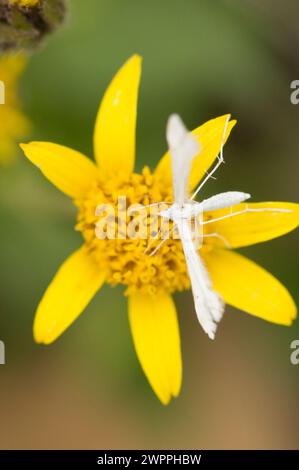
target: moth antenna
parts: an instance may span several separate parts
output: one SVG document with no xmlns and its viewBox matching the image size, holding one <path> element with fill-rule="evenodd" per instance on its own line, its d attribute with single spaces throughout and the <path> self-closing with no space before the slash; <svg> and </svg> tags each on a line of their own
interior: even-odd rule
<svg viewBox="0 0 299 470">
<path fill-rule="evenodd" d="M 222 163 L 225 163 L 223 156 L 223 151 L 226 133 L 227 131 L 228 125 L 230 118 L 230 116 L 228 116 L 225 123 L 224 130 L 222 138 L 220 152 L 218 156 L 217 155 L 217 160 L 218 160 L 214 168 L 209 172 L 207 172 L 207 175 L 197 188 L 193 194 L 191 198 L 191 200 L 193 200 L 209 179 L 213 178 L 214 173 L 216 172 Z"/>
</svg>

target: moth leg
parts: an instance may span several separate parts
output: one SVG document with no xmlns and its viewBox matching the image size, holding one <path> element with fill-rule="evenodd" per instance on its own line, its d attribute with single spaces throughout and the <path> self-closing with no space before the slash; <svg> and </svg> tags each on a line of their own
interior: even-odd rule
<svg viewBox="0 0 299 470">
<path fill-rule="evenodd" d="M 150 249 L 154 243 L 155 241 L 159 239 L 159 236 L 162 232 L 162 227 L 160 227 L 157 233 L 154 238 L 152 238 L 150 242 L 146 248 L 144 252 L 145 255 Z"/>
<path fill-rule="evenodd" d="M 244 209 L 240 211 L 234 212 L 230 212 L 230 214 L 216 218 L 205 221 L 202 222 L 203 225 L 216 222 L 230 218 L 247 213 L 260 212 L 279 212 L 288 213 L 293 212 L 292 210 L 275 208 L 249 208 L 247 204 Z"/>
<path fill-rule="evenodd" d="M 194 233 L 191 235 L 194 235 L 194 244 L 196 249 L 198 250 L 202 247 L 203 241 L 203 237 L 204 237 L 203 233 L 202 216 L 203 215 L 199 214 L 194 217 Z"/>
<path fill-rule="evenodd" d="M 161 224 L 159 229 L 154 237 L 153 237 L 148 245 L 145 250 L 144 253 L 145 254 L 148 252 L 154 243 L 154 242 L 158 240 L 160 235 L 161 235 L 161 241 L 163 241 L 162 245 L 168 238 L 173 231 L 175 227 L 175 225 L 173 226 L 171 230 L 169 230 L 169 225 L 167 225 L 167 231 L 165 231 L 165 227 L 163 227 L 163 221 L 165 220 L 167 220 L 162 218 L 162 224 Z M 158 245 L 159 247 L 161 246 L 159 245 Z M 156 251 L 157 250 L 153 251 L 156 252 Z"/>
<path fill-rule="evenodd" d="M 173 203 L 171 202 L 160 201 L 160 202 L 149 204 L 141 207 L 141 209 L 144 209 L 153 207 L 165 204 L 166 205 L 173 205 Z M 138 207 L 134 208 L 134 207 L 130 209 L 130 211 L 132 214 L 140 210 L 140 208 Z"/>
<path fill-rule="evenodd" d="M 149 256 L 151 256 L 155 255 L 162 246 L 169 238 L 170 236 L 174 231 L 176 227 L 176 225 L 175 224 L 169 232 L 168 230 L 167 237 L 163 238 L 153 251 L 151 252 Z M 146 251 L 143 253 L 146 253 L 147 249 Z M 152 243 L 151 244 L 152 246 Z"/>
<path fill-rule="evenodd" d="M 202 189 L 209 179 L 213 178 L 215 179 L 213 175 L 218 169 L 223 162 L 224 164 L 223 152 L 224 142 L 230 118 L 228 117 L 225 124 L 223 135 L 222 139 L 220 152 L 218 156 L 217 157 L 217 162 L 213 169 L 209 172 L 208 171 L 206 176 L 197 188 L 193 194 L 191 198 L 193 200 L 201 189 Z"/>
<path fill-rule="evenodd" d="M 203 235 L 203 238 L 215 237 L 220 239 L 224 243 L 227 248 L 231 249 L 232 247 L 225 237 L 221 235 L 216 232 L 212 233 Z"/>
</svg>

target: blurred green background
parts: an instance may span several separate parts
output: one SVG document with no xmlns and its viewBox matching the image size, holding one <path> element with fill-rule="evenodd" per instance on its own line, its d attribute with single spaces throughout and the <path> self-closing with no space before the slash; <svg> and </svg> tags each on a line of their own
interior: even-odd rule
<svg viewBox="0 0 299 470">
<path fill-rule="evenodd" d="M 182 394 L 166 408 L 159 403 L 148 385 L 135 356 L 128 326 L 126 302 L 121 289 L 104 288 L 74 325 L 53 345 L 46 347 L 34 345 L 32 337 L 32 323 L 36 306 L 45 288 L 61 263 L 81 242 L 79 234 L 74 233 L 75 211 L 68 199 L 57 190 L 19 153 L 17 164 L 0 170 L 0 339 L 6 343 L 7 364 L 0 367 L 0 445 L 1 449 L 22 448 L 129 448 L 298 448 L 298 402 L 299 368 L 290 364 L 290 342 L 299 338 L 298 321 L 290 328 L 275 326 L 228 307 L 215 341 L 211 343 L 197 323 L 190 293 L 176 295 L 181 328 L 184 374 Z M 299 108 L 290 103 L 290 81 L 299 78 L 299 1 L 247 0 L 152 0 L 147 2 L 135 0 L 70 0 L 67 23 L 32 57 L 22 81 L 22 94 L 25 110 L 34 124 L 33 138 L 68 145 L 92 156 L 92 131 L 98 104 L 107 84 L 124 61 L 137 51 L 144 59 L 139 108 L 137 143 L 137 169 L 147 162 L 153 169 L 166 147 L 164 126 L 171 111 L 181 113 L 190 129 L 222 113 L 230 112 L 239 121 L 225 150 L 226 164 L 206 189 L 207 194 L 233 189 L 251 192 L 254 201 L 267 200 L 298 201 L 298 146 Z M 242 251 L 268 269 L 286 285 L 299 305 L 298 231 L 286 236 Z"/>
</svg>

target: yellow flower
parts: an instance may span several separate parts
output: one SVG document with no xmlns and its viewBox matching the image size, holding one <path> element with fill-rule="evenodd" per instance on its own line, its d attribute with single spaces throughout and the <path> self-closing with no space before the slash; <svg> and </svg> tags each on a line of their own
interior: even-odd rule
<svg viewBox="0 0 299 470">
<path fill-rule="evenodd" d="M 9 0 L 9 3 L 14 4 L 16 4 L 23 7 L 29 7 L 36 6 L 39 2 L 41 0 Z"/>
<path fill-rule="evenodd" d="M 97 206 L 101 203 L 110 203 L 116 206 L 119 195 L 126 195 L 129 204 L 134 203 L 147 204 L 158 201 L 172 201 L 172 182 L 170 156 L 168 152 L 164 156 L 153 173 L 146 167 L 141 174 L 134 173 L 136 114 L 141 65 L 140 57 L 135 55 L 119 70 L 106 91 L 97 116 L 94 135 L 95 164 L 79 152 L 53 143 L 37 142 L 21 145 L 28 159 L 38 167 L 46 177 L 62 191 L 71 197 L 78 209 L 77 230 L 82 232 L 84 244 L 64 262 L 48 288 L 38 307 L 34 324 L 34 338 L 39 343 L 49 344 L 61 335 L 74 321 L 105 282 L 111 285 L 122 284 L 126 286 L 129 306 L 129 320 L 136 351 L 145 375 L 161 402 L 165 404 L 178 395 L 181 387 L 182 370 L 179 329 L 176 310 L 171 294 L 179 290 L 189 289 L 190 282 L 180 240 L 168 239 L 155 256 L 150 256 L 144 252 L 149 240 L 123 238 L 99 240 L 95 233 Z M 269 273 L 244 257 L 227 249 L 222 238 L 206 238 L 200 253 L 209 271 L 215 288 L 222 296 L 226 302 L 253 315 L 278 324 L 290 325 L 296 314 L 295 304 L 286 289 Z M 271 207 L 287 209 L 287 212 L 250 212 L 204 226 L 212 233 L 216 231 L 235 248 L 261 242 L 285 234 L 299 225 L 299 205 L 288 203 L 271 203 Z M 221 116 L 206 123 L 193 131 L 202 148 L 201 153 L 194 159 L 190 179 L 190 189 L 195 187 L 215 160 L 219 152 L 228 116 Z M 118 228 L 123 231 L 130 222 L 130 217 L 118 221 Z M 251 208 L 268 208 L 270 203 L 248 204 Z M 228 210 L 220 210 L 216 213 L 208 213 L 208 219 L 225 214 Z M 230 121 L 225 135 L 227 139 L 236 121 Z M 243 209 L 242 203 L 236 210 Z"/>
<path fill-rule="evenodd" d="M 26 59 L 24 55 L 19 54 L 17 55 L 5 55 L 0 58 L 0 80 L 3 82 L 5 103 L 0 105 L 0 120 L 1 124 L 0 129 L 0 163 L 7 163 L 13 158 L 16 152 L 16 147 L 15 142 L 18 141 L 29 133 L 30 127 L 29 122 L 25 115 L 23 114 L 17 92 L 17 87 L 19 78 L 23 71 L 26 65 Z"/>
</svg>

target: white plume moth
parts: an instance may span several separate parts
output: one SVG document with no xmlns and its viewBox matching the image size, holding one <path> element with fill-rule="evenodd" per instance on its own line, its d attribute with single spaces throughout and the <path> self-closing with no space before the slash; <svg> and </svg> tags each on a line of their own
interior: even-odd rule
<svg viewBox="0 0 299 470">
<path fill-rule="evenodd" d="M 248 212 L 263 212 L 267 211 L 278 212 L 290 212 L 287 210 L 276 208 L 250 208 L 246 205 L 245 209 L 233 212 L 214 219 L 204 220 L 203 212 L 221 209 L 230 208 L 245 201 L 250 198 L 250 194 L 244 192 L 232 191 L 221 193 L 213 196 L 200 202 L 194 201 L 196 195 L 224 161 L 223 156 L 223 147 L 228 126 L 229 116 L 224 126 L 221 148 L 215 167 L 210 171 L 190 198 L 188 191 L 188 183 L 192 161 L 196 155 L 200 159 L 201 147 L 197 140 L 186 128 L 178 115 L 174 114 L 169 117 L 167 128 L 167 139 L 172 161 L 173 189 L 174 202 L 170 207 L 160 212 L 159 216 L 173 221 L 173 227 L 170 233 L 177 229 L 181 240 L 190 279 L 196 313 L 200 324 L 210 338 L 214 339 L 218 322 L 222 319 L 224 308 L 224 303 L 220 295 L 214 291 L 209 274 L 200 256 L 200 248 L 204 237 L 222 237 L 218 233 L 203 234 L 203 227 L 208 224 Z M 164 242 L 165 237 L 150 255 L 154 255 Z M 224 243 L 229 246 L 228 242 L 223 238 Z"/>
<path fill-rule="evenodd" d="M 195 226 L 195 237 L 196 235 L 196 226 L 203 227 L 203 211 L 213 210 L 231 206 L 245 201 L 250 195 L 239 192 L 232 192 L 219 194 L 200 203 L 188 198 L 187 189 L 192 160 L 201 150 L 200 145 L 187 130 L 178 115 L 171 115 L 168 121 L 167 130 L 167 138 L 172 160 L 173 185 L 174 203 L 169 209 L 162 211 L 160 215 L 173 221 L 178 230 L 182 244 L 188 269 L 197 317 L 203 329 L 211 339 L 214 339 L 217 326 L 222 317 L 224 310 L 224 303 L 219 294 L 214 291 L 208 272 L 205 267 L 195 244 L 190 221 L 194 218 L 199 222 Z M 203 237 L 201 229 L 198 233 L 199 237 Z M 226 132 L 225 128 L 224 137 Z"/>
</svg>

